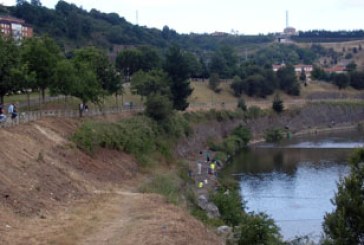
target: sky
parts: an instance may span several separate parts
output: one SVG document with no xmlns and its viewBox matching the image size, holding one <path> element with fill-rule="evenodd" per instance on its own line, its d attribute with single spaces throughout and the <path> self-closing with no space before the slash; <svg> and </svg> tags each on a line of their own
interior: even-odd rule
<svg viewBox="0 0 364 245">
<path fill-rule="evenodd" d="M 166 25 L 170 28 L 175 30 L 179 33 L 211 33 L 217 31 L 230 33 L 233 29 L 235 33 L 248 35 L 249 34 L 262 34 L 282 32 L 286 25 L 286 11 L 288 11 L 289 19 L 289 25 L 303 31 L 316 29 L 335 30 L 351 30 L 364 29 L 364 0 L 253 0 L 249 1 L 245 0 L 117 0 L 67 0 L 66 2 L 72 3 L 87 10 L 94 8 L 103 12 L 108 13 L 114 12 L 125 18 L 128 21 L 134 24 L 161 29 Z M 42 5 L 53 9 L 58 0 L 41 0 Z M 8 6 L 15 5 L 16 0 L 0 0 L 1 3 Z"/>
</svg>

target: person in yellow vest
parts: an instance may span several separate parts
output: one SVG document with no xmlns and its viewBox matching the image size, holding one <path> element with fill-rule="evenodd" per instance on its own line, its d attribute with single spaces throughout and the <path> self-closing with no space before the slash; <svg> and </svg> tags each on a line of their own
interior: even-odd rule
<svg viewBox="0 0 364 245">
<path fill-rule="evenodd" d="M 203 184 L 204 186 L 203 181 L 199 181 L 198 186 L 198 188 L 203 188 Z"/>
<path fill-rule="evenodd" d="M 211 162 L 210 165 L 211 174 L 214 175 L 215 171 L 215 163 L 213 162 Z"/>
</svg>

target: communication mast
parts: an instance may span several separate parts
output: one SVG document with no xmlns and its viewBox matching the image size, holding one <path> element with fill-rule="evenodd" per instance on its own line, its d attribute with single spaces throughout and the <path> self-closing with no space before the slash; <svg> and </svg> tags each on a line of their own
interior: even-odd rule
<svg viewBox="0 0 364 245">
<path fill-rule="evenodd" d="M 136 10 L 136 25 L 139 25 L 139 17 L 138 10 Z"/>
</svg>

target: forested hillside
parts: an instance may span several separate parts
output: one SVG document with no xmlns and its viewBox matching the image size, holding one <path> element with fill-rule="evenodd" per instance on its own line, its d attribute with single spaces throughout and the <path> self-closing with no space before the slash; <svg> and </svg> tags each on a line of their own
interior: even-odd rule
<svg viewBox="0 0 364 245">
<path fill-rule="evenodd" d="M 212 36 L 208 34 L 179 34 L 174 30 L 166 25 L 162 30 L 154 28 L 148 28 L 144 26 L 133 25 L 124 18 L 115 13 L 103 13 L 95 9 L 87 11 L 73 4 L 70 4 L 65 1 L 59 1 L 53 10 L 42 6 L 39 1 L 33 1 L 30 3 L 24 1 L 18 1 L 16 6 L 5 8 L 0 8 L 0 14 L 8 14 L 23 19 L 33 26 L 36 34 L 47 34 L 54 39 L 66 50 L 77 48 L 87 45 L 92 45 L 112 51 L 113 45 L 151 45 L 155 47 L 162 48 L 166 47 L 173 43 L 177 44 L 184 49 L 192 51 L 205 50 L 215 50 L 221 45 L 231 45 L 237 47 L 251 43 L 268 43 L 273 41 L 273 36 L 266 36 L 262 35 L 254 36 L 246 36 L 242 35 L 238 36 L 228 34 L 220 36 Z"/>
</svg>

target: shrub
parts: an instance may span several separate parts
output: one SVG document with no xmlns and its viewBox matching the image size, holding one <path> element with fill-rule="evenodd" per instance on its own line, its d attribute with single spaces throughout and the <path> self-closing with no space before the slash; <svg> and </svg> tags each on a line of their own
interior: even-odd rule
<svg viewBox="0 0 364 245">
<path fill-rule="evenodd" d="M 155 94 L 147 97 L 146 105 L 146 109 L 145 111 L 146 115 L 157 121 L 161 121 L 166 119 L 172 115 L 173 109 L 173 105 L 171 100 L 166 96 L 164 96 L 159 94 Z"/>
<path fill-rule="evenodd" d="M 244 99 L 242 98 L 241 97 L 238 101 L 237 107 L 242 110 L 245 111 L 247 111 L 247 107 Z"/>
<path fill-rule="evenodd" d="M 214 193 L 211 198 L 212 200 L 218 208 L 221 215 L 221 217 L 226 223 L 226 224 L 230 225 L 234 227 L 238 225 L 241 221 L 243 216 L 243 206 L 241 198 L 238 190 L 231 190 L 227 191 L 226 189 L 222 188 L 215 193 Z"/>
<path fill-rule="evenodd" d="M 280 237 L 279 229 L 275 223 L 273 219 L 269 218 L 267 214 L 261 213 L 257 214 L 251 213 L 251 214 L 242 216 L 242 221 L 239 227 L 240 237 L 238 243 L 240 245 L 253 245 L 268 244 L 272 245 L 279 244 L 285 244 L 281 240 L 281 235 Z"/>
<path fill-rule="evenodd" d="M 272 106 L 272 108 L 275 112 L 280 113 L 283 111 L 284 107 L 283 102 L 279 95 L 280 94 L 276 94 L 273 101 Z"/>
<path fill-rule="evenodd" d="M 280 129 L 275 129 L 274 128 L 266 130 L 265 135 L 265 141 L 269 143 L 277 143 L 281 141 L 284 137 L 283 131 Z"/>
<path fill-rule="evenodd" d="M 216 91 L 216 93 L 221 91 L 220 89 L 219 91 L 220 80 L 219 75 L 216 73 L 212 73 L 209 79 L 209 85 L 210 89 L 212 89 L 215 93 Z"/>
<path fill-rule="evenodd" d="M 251 106 L 250 108 L 249 106 L 247 113 L 246 112 L 246 117 L 249 119 L 255 119 L 260 117 L 261 115 L 262 117 L 262 111 L 259 107 L 255 106 Z"/>
</svg>

